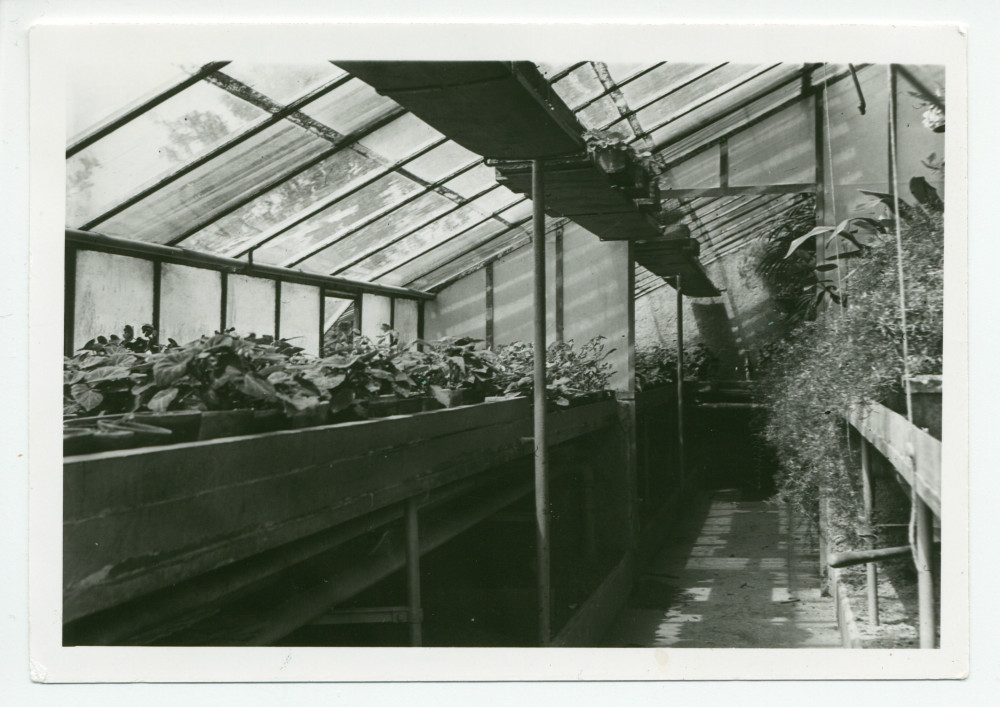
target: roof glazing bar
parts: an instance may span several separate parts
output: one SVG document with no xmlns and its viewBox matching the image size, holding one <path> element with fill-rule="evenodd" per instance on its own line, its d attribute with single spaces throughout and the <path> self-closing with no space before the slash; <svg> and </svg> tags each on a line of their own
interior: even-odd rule
<svg viewBox="0 0 1000 707">
<path fill-rule="evenodd" d="M 444 183 L 470 171 L 481 163 L 474 162 L 446 175 L 423 190 L 417 191 L 401 200 L 374 213 L 354 224 L 344 232 L 335 234 L 324 239 L 318 243 L 290 258 L 284 265 L 290 267 L 296 265 L 320 252 L 326 248 L 339 242 L 377 221 L 393 213 L 403 207 L 433 192 L 437 193 L 437 188 L 441 187 Z"/>
<path fill-rule="evenodd" d="M 336 193 L 303 210 L 261 234 L 248 244 L 241 246 L 229 252 L 231 257 L 240 257 L 262 246 L 316 215 L 346 199 L 388 175 L 396 171 L 398 165 L 392 165 L 375 171 L 345 191 Z M 442 138 L 401 161 L 397 164 L 402 165 L 425 155 L 431 151 L 447 142 L 447 138 Z M 366 126 L 365 134 L 369 134 Z"/>
<path fill-rule="evenodd" d="M 355 133 L 345 136 L 342 142 L 318 154 L 313 158 L 304 162 L 286 174 L 265 184 L 262 188 L 249 192 L 219 212 L 196 224 L 170 241 L 169 245 L 176 245 L 185 239 L 221 219 L 273 189 L 283 184 L 324 160 L 330 157 L 338 151 L 350 146 L 371 133 L 396 119 L 405 112 L 402 108 L 385 116 L 380 120 L 367 126 Z"/>
<path fill-rule="evenodd" d="M 225 61 L 208 63 L 196 73 L 150 99 L 122 115 L 99 127 L 67 148 L 66 157 L 68 159 L 126 124 L 200 81 L 231 62 Z"/>
<path fill-rule="evenodd" d="M 219 157 L 278 122 L 285 117 L 342 85 L 349 77 L 339 77 L 329 83 L 302 97 L 273 113 L 268 117 L 198 158 L 184 165 L 161 179 L 149 187 L 142 190 L 84 224 L 80 230 L 89 230 L 109 219 L 199 167 Z"/>
<path fill-rule="evenodd" d="M 373 256 L 425 228 L 466 206 L 475 200 L 499 188 L 500 184 L 494 184 L 469 197 L 467 197 L 447 210 L 428 219 L 399 235 L 380 242 L 374 247 L 339 266 L 331 274 L 336 275 Z M 500 212 L 496 212 L 485 218 L 486 222 Z M 511 208 L 512 204 L 503 208 L 505 210 Z"/>
</svg>

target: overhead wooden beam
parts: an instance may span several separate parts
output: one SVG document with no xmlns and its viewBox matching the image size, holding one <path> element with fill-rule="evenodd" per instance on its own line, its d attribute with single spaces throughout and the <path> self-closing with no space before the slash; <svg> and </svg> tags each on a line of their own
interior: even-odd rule
<svg viewBox="0 0 1000 707">
<path fill-rule="evenodd" d="M 753 186 L 735 186 L 721 187 L 660 189 L 661 198 L 668 198 L 685 199 L 715 197 L 729 197 L 770 194 L 784 194 L 815 193 L 817 188 L 816 183 L 795 183 L 791 184 L 777 184 Z"/>
</svg>

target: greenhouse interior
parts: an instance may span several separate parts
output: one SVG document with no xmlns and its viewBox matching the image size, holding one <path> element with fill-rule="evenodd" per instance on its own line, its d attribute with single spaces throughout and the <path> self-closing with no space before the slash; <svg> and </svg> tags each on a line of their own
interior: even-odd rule
<svg viewBox="0 0 1000 707">
<path fill-rule="evenodd" d="M 933 648 L 940 645 L 945 76 L 942 66 L 890 64 L 654 64 L 335 60 L 311 64 L 164 65 L 135 83 L 73 83 L 67 119 L 64 331 L 62 628 L 65 646 L 347 646 Z"/>
</svg>

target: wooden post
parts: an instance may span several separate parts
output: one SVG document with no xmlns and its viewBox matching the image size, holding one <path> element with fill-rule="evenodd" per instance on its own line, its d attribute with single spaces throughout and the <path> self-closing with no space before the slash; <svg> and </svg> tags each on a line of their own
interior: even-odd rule
<svg viewBox="0 0 1000 707">
<path fill-rule="evenodd" d="M 417 647 L 422 646 L 422 628 L 420 578 L 420 556 L 418 506 L 415 498 L 410 498 L 405 503 L 406 538 L 407 556 L 406 554 L 407 574 L 408 602 L 410 612 L 410 645 Z"/>
<path fill-rule="evenodd" d="M 679 491 L 683 492 L 685 481 L 684 436 L 683 367 L 684 362 L 683 347 L 683 301 L 681 277 L 678 273 L 675 277 L 676 299 L 676 312 L 677 360 L 677 442 L 678 446 L 677 455 L 678 465 Z"/>
<path fill-rule="evenodd" d="M 875 543 L 872 526 L 873 501 L 870 461 L 870 445 L 864 437 L 860 435 L 861 455 L 862 489 L 864 513 L 864 523 L 867 529 L 868 536 L 865 541 L 869 550 L 874 549 Z M 869 562 L 866 567 L 867 575 L 867 595 L 869 624 L 873 626 L 879 626 L 878 570 L 875 562 Z"/>
<path fill-rule="evenodd" d="M 546 289 L 544 191 L 543 161 L 537 159 L 532 161 L 533 232 L 532 236 L 534 276 L 534 377 L 534 461 L 538 609 L 539 627 L 539 645 L 548 646 L 551 639 L 551 599 L 548 479 L 548 454 L 546 432 Z"/>
<path fill-rule="evenodd" d="M 934 648 L 936 644 L 936 624 L 933 575 L 931 567 L 931 557 L 933 537 L 933 517 L 930 507 L 914 492 L 913 499 L 916 518 L 915 549 L 915 560 L 918 577 L 919 633 L 920 648 Z"/>
</svg>

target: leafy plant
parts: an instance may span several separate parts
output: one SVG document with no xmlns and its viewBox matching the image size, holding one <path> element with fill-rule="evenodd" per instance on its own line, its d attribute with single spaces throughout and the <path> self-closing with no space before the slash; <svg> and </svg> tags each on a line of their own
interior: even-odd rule
<svg viewBox="0 0 1000 707">
<path fill-rule="evenodd" d="M 495 392 L 494 380 L 498 372 L 496 355 L 485 346 L 485 341 L 468 337 L 449 337 L 431 342 L 420 340 L 414 342 L 397 358 L 397 365 L 405 372 L 419 392 L 424 392 L 440 399 L 444 390 L 474 390 L 489 393 Z"/>
<path fill-rule="evenodd" d="M 606 390 L 612 371 L 612 365 L 605 360 L 615 349 L 605 350 L 604 337 L 598 336 L 585 343 L 576 351 L 573 341 L 554 343 L 548 347 L 546 354 L 546 397 L 553 403 L 560 406 L 568 406 L 571 400 L 592 393 Z M 524 341 L 499 347 L 497 352 L 500 374 L 497 379 L 505 395 L 512 397 L 531 396 L 533 391 L 533 345 Z"/>
<path fill-rule="evenodd" d="M 656 386 L 677 381 L 677 356 L 676 345 L 671 346 L 656 344 L 651 346 L 637 349 L 635 357 L 636 383 L 638 390 L 647 390 Z M 684 349 L 684 378 L 708 379 L 717 371 L 718 359 L 703 343 L 699 342 L 692 345 L 686 345 Z"/>
<path fill-rule="evenodd" d="M 811 321 L 803 321 L 769 352 L 763 366 L 764 374 L 757 388 L 768 409 L 761 433 L 775 450 L 779 460 L 779 497 L 814 514 L 821 492 L 839 507 L 838 517 L 857 518 L 858 503 L 856 447 L 849 443 L 845 418 L 855 406 L 883 400 L 891 393 L 900 390 L 904 368 L 895 238 L 877 237 L 860 246 L 847 280 L 850 295 L 839 298 L 840 305 Z M 910 183 L 916 204 L 900 202 L 900 213 L 908 343 L 908 370 L 911 375 L 940 374 L 942 361 L 943 287 L 943 216 L 941 199 L 921 178 Z M 857 529 L 846 525 L 838 530 L 853 543 Z M 891 195 L 875 193 L 875 198 L 888 207 L 894 202 Z M 888 218 L 879 221 L 887 231 L 895 223 Z"/>
</svg>

